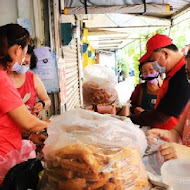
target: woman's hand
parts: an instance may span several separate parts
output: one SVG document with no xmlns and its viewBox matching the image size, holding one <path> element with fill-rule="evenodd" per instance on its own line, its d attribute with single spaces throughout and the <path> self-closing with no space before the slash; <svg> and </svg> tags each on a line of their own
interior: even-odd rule
<svg viewBox="0 0 190 190">
<path fill-rule="evenodd" d="M 40 120 L 42 117 L 42 111 L 36 113 L 36 118 L 37 116 Z"/>
<path fill-rule="evenodd" d="M 190 159 L 190 147 L 187 147 L 187 146 L 175 143 L 167 143 L 165 144 L 160 146 L 159 149 L 159 150 L 161 154 L 164 158 L 165 161 L 173 159 Z"/>
<path fill-rule="evenodd" d="M 41 102 L 37 102 L 33 108 L 33 111 L 36 113 L 38 113 L 42 112 L 43 108 L 43 104 Z"/>
<path fill-rule="evenodd" d="M 48 137 L 42 134 L 40 134 L 32 133 L 29 138 L 34 144 L 40 145 L 44 145 L 44 142 L 47 138 Z"/>
</svg>

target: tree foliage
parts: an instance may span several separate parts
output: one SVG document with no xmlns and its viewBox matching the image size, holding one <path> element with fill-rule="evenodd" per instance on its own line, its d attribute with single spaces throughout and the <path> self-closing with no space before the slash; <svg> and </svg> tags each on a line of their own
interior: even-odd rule
<svg viewBox="0 0 190 190">
<path fill-rule="evenodd" d="M 190 19 L 187 20 L 176 25 L 171 28 L 170 36 L 173 40 L 175 45 L 179 48 L 184 48 L 185 46 L 190 44 Z"/>
<path fill-rule="evenodd" d="M 141 56 L 146 52 L 146 44 L 147 40 L 157 33 L 162 34 L 168 35 L 173 39 L 173 43 L 180 49 L 185 47 L 185 46 L 190 44 L 190 32 L 189 34 L 190 28 L 190 11 L 189 14 L 189 19 L 185 19 L 185 20 L 176 25 L 171 27 L 170 29 L 166 28 L 160 28 L 152 32 L 150 32 L 146 34 L 143 33 L 139 35 L 138 39 L 135 40 L 129 44 L 128 44 L 122 49 L 122 53 L 119 54 L 122 55 L 122 58 L 118 58 L 118 64 L 122 65 L 126 65 L 125 67 L 128 73 L 131 67 L 132 68 L 133 68 L 135 72 L 135 84 L 139 83 L 139 63 L 138 61 Z"/>
<path fill-rule="evenodd" d="M 134 71 L 135 75 L 135 84 L 139 83 L 139 61 L 138 61 L 141 56 L 146 52 L 146 43 L 150 37 L 151 37 L 157 33 L 163 34 L 164 33 L 166 29 L 165 28 L 161 28 L 159 29 L 154 31 L 147 34 L 140 34 L 138 39 L 134 40 L 134 41 L 123 48 L 123 51 L 126 57 L 126 59 L 132 59 L 132 63 L 129 63 L 129 65 L 133 64 Z"/>
</svg>

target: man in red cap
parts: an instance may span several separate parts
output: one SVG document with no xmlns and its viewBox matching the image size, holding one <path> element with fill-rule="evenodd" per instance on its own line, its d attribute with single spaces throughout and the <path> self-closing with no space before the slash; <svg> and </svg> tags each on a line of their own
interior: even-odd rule
<svg viewBox="0 0 190 190">
<path fill-rule="evenodd" d="M 131 115 L 130 117 L 133 123 L 143 126 L 149 126 L 164 129 L 171 130 L 178 122 L 181 114 L 190 97 L 190 86 L 186 78 L 185 67 L 185 60 L 183 55 L 179 52 L 177 47 L 173 44 L 171 39 L 165 35 L 156 34 L 151 38 L 148 41 L 146 45 L 147 52 L 139 59 L 140 62 L 144 62 L 151 61 L 153 65 L 154 69 L 160 73 L 166 73 L 166 77 L 164 80 L 163 84 L 159 90 L 155 107 L 155 109 L 151 111 L 145 111 L 137 115 Z"/>
</svg>

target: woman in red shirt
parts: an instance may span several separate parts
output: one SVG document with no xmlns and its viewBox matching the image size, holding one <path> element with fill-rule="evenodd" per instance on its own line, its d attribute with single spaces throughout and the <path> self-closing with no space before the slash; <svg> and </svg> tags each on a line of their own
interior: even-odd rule
<svg viewBox="0 0 190 190">
<path fill-rule="evenodd" d="M 8 77 L 7 71 L 17 71 L 22 64 L 26 55 L 29 39 L 30 37 L 28 31 L 17 24 L 9 24 L 0 27 L 0 179 L 3 179 L 5 174 L 11 167 L 20 162 L 20 157 L 15 159 L 15 155 L 21 154 L 22 146 L 22 141 L 21 130 L 32 132 L 38 132 L 48 127 L 48 123 L 40 120 L 34 116 L 28 111 L 23 102 L 18 92 L 9 76 Z M 30 153 L 26 154 L 26 160 Z"/>
<path fill-rule="evenodd" d="M 31 112 L 32 114 L 37 116 L 37 117 L 41 118 L 42 112 L 43 109 L 47 108 L 51 105 L 51 101 L 47 93 L 44 85 L 38 75 L 30 71 L 29 70 L 32 61 L 32 65 L 35 69 L 34 65 L 36 66 L 37 59 L 33 51 L 33 49 L 29 44 L 27 53 L 25 57 L 25 61 L 24 62 L 18 71 L 10 72 L 8 72 L 8 73 L 13 81 L 14 84 L 18 91 L 21 96 L 22 99 L 25 99 L 26 95 L 28 95 L 28 97 L 24 102 L 26 106 Z M 36 101 L 37 97 L 39 101 L 37 103 Z"/>
</svg>

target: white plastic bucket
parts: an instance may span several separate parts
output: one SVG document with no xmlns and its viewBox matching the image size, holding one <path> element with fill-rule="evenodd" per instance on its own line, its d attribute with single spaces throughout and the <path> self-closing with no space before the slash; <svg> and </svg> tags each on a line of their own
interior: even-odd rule
<svg viewBox="0 0 190 190">
<path fill-rule="evenodd" d="M 161 173 L 163 181 L 163 182 L 167 184 L 173 188 L 173 190 L 190 190 L 190 160 L 176 159 L 175 160 L 171 160 L 164 163 L 161 168 Z"/>
</svg>

